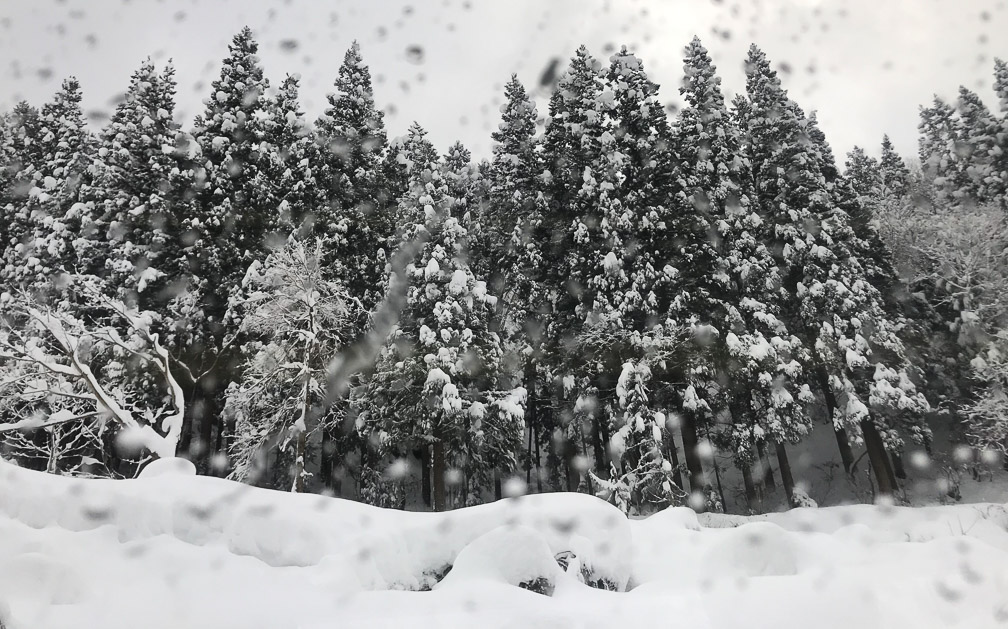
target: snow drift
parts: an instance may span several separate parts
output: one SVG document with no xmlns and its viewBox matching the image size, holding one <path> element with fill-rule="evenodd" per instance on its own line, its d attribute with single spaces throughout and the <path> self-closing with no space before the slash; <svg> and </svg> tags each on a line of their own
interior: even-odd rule
<svg viewBox="0 0 1008 629">
<path fill-rule="evenodd" d="M 282 493 L 196 475 L 186 463 L 166 459 L 131 481 L 69 479 L 28 471 L 0 461 L 0 619 L 6 629 L 42 629 L 50 627 L 340 627 L 344 626 L 505 627 L 605 626 L 641 622 L 651 626 L 992 627 L 1008 622 L 1008 510 L 1001 504 L 916 509 L 857 506 L 799 510 L 757 518 L 693 514 L 689 509 L 669 509 L 644 520 L 630 521 L 608 503 L 579 493 L 529 496 L 442 514 L 394 512 L 334 498 Z"/>
</svg>

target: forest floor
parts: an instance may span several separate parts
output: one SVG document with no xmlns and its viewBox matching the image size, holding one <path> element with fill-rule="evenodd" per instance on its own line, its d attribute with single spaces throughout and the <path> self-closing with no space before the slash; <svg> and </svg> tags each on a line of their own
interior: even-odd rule
<svg viewBox="0 0 1008 629">
<path fill-rule="evenodd" d="M 155 462 L 139 479 L 125 481 L 72 479 L 28 471 L 0 461 L 0 624 L 7 629 L 81 628 L 156 628 L 491 627 L 794 627 L 1008 627 L 1008 505 L 991 503 L 910 508 L 860 505 L 795 510 L 754 517 L 696 514 L 678 507 L 641 519 L 630 519 L 601 500 L 582 494 L 543 494 L 437 514 L 383 510 L 340 499 L 257 489 L 220 479 L 193 476 L 190 463 L 175 459 Z"/>
</svg>

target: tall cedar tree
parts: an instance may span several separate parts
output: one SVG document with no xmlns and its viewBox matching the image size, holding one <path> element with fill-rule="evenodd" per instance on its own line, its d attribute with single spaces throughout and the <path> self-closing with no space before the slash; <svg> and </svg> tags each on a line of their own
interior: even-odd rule
<svg viewBox="0 0 1008 629">
<path fill-rule="evenodd" d="M 175 91 L 174 69 L 169 65 L 161 74 L 148 59 L 133 73 L 124 98 L 100 136 L 98 149 L 92 167 L 92 181 L 84 195 L 102 233 L 103 255 L 98 258 L 106 267 L 99 270 L 106 277 L 111 296 L 149 311 L 166 302 L 168 286 L 182 277 L 184 272 L 179 216 L 189 182 L 185 166 L 176 148 L 178 126 L 173 119 Z"/>
<path fill-rule="evenodd" d="M 46 289 L 61 272 L 77 272 L 80 260 L 88 261 L 89 244 L 95 242 L 93 226 L 84 204 L 79 202 L 80 189 L 87 176 L 93 139 L 86 128 L 81 106 L 81 91 L 78 81 L 71 77 L 64 81 L 51 102 L 44 105 L 38 117 L 33 143 L 38 145 L 27 153 L 30 161 L 17 175 L 16 187 L 26 190 L 27 194 L 12 199 L 10 238 L 13 245 L 4 252 L 4 283 L 10 288 L 19 287 L 35 291 Z M 31 109 L 23 109 L 23 121 L 29 125 L 35 125 Z M 24 140 L 31 139 L 31 129 L 26 129 Z"/>
<path fill-rule="evenodd" d="M 602 221 L 597 186 L 614 186 L 613 173 L 602 164 L 603 154 L 602 138 L 606 124 L 601 99 L 603 78 L 600 65 L 582 45 L 576 52 L 550 100 L 549 115 L 544 138 L 544 187 L 548 205 L 543 217 L 545 274 L 543 282 L 551 309 L 547 325 L 546 354 L 550 360 L 550 378 L 557 382 L 573 383 L 573 372 L 581 363 L 574 349 L 592 303 L 587 274 L 595 272 L 601 259 L 596 250 L 601 244 L 598 233 Z M 586 480 L 577 457 L 588 455 L 587 438 L 594 436 L 597 466 L 604 470 L 600 418 L 594 412 L 587 428 L 575 419 L 571 399 L 563 407 L 557 445 L 566 466 L 568 489 L 573 490 Z M 574 392 L 573 387 L 565 386 L 555 394 L 570 398 Z"/>
<path fill-rule="evenodd" d="M 212 84 L 211 97 L 205 100 L 206 110 L 195 122 L 195 136 L 202 153 L 205 180 L 195 214 L 190 220 L 190 226 L 199 237 L 192 248 L 198 274 L 203 283 L 201 301 L 209 320 L 217 324 L 225 314 L 229 292 L 239 284 L 249 265 L 267 251 L 269 243 L 281 226 L 279 204 L 265 168 L 267 164 L 264 122 L 269 117 L 269 102 L 266 95 L 269 85 L 259 61 L 258 46 L 249 27 L 244 27 L 232 40 L 219 77 Z"/>
<path fill-rule="evenodd" d="M 263 137 L 269 149 L 262 167 L 275 187 L 275 198 L 278 203 L 280 223 L 304 235 L 307 230 L 305 221 L 316 214 L 325 205 L 326 195 L 321 181 L 322 171 L 322 162 L 311 127 L 306 120 L 299 101 L 300 79 L 295 75 L 288 75 L 280 85 L 276 94 L 267 104 L 268 114 L 263 123 Z"/>
<path fill-rule="evenodd" d="M 920 107 L 919 138 L 919 147 L 918 154 L 925 179 L 933 186 L 940 199 L 952 201 L 951 187 L 945 183 L 954 176 L 956 159 L 955 109 L 936 95 L 930 107 Z"/>
<path fill-rule="evenodd" d="M 289 226 L 283 224 L 274 186 L 266 169 L 270 148 L 264 137 L 264 123 L 269 118 L 268 82 L 259 63 L 258 46 L 249 27 L 244 27 L 232 40 L 219 77 L 213 81 L 211 96 L 205 100 L 206 110 L 195 121 L 194 137 L 201 153 L 201 166 L 195 174 L 194 186 L 199 190 L 198 198 L 184 224 L 189 244 L 187 251 L 194 278 L 195 295 L 202 317 L 189 323 L 193 340 L 187 361 L 193 374 L 211 369 L 212 375 L 191 399 L 192 410 L 188 415 L 201 418 L 199 437 L 202 446 L 219 452 L 226 449 L 225 439 L 229 428 L 220 423 L 219 407 L 224 388 L 236 375 L 241 360 L 229 342 L 235 330 L 225 322 L 229 301 L 252 262 L 264 257 L 268 249 Z M 216 443 L 211 442 L 216 428 Z"/>
<path fill-rule="evenodd" d="M 650 487 L 642 499 L 652 507 L 669 503 L 680 489 L 673 489 L 662 446 L 667 442 L 665 421 L 657 422 L 657 437 L 649 431 L 625 430 L 634 417 L 657 417 L 658 396 L 643 394 L 646 387 L 669 389 L 681 373 L 683 348 L 678 334 L 682 326 L 681 313 L 675 311 L 672 296 L 676 278 L 683 277 L 670 262 L 684 266 L 672 253 L 678 244 L 669 235 L 686 233 L 673 207 L 682 198 L 672 193 L 677 185 L 675 174 L 676 160 L 668 120 L 658 94 L 658 86 L 648 79 L 640 59 L 623 48 L 611 57 L 599 103 L 607 125 L 600 139 L 603 149 L 598 168 L 598 202 L 602 211 L 598 234 L 593 239 L 598 241 L 594 272 L 590 274 L 587 295 L 592 300 L 579 345 L 592 382 L 608 415 L 601 422 L 603 444 L 611 434 L 624 431 L 622 454 L 611 462 L 610 470 L 629 479 L 629 491 L 640 494 L 639 482 Z M 625 374 L 628 362 L 634 365 L 635 412 L 627 414 L 627 399 L 620 400 L 618 378 Z M 641 447 L 646 442 L 658 448 L 641 459 Z M 695 257 L 686 263 L 701 263 Z M 679 251 L 690 249 L 691 241 Z M 597 460 L 597 469 L 606 462 Z"/>
<path fill-rule="evenodd" d="M 492 329 L 496 298 L 488 293 L 484 282 L 475 279 L 465 259 L 465 228 L 451 214 L 452 202 L 440 168 L 413 171 L 409 193 L 400 201 L 400 216 L 409 223 L 403 234 L 404 241 L 424 243 L 419 255 L 406 269 L 407 288 L 405 309 L 380 353 L 373 373 L 360 390 L 361 424 L 376 435 L 383 451 L 401 454 L 429 447 L 434 510 L 444 510 L 446 506 L 448 465 L 470 475 L 486 473 L 497 457 L 510 457 L 517 451 L 524 428 L 522 417 L 523 391 L 501 394 L 500 363 L 503 351 L 500 338 Z"/>
<path fill-rule="evenodd" d="M 507 355 L 522 372 L 528 396 L 528 427 L 527 480 L 531 482 L 531 469 L 540 465 L 538 453 L 541 445 L 550 448 L 554 417 L 545 403 L 540 414 L 540 396 L 545 392 L 543 350 L 543 331 L 548 313 L 543 306 L 546 295 L 544 290 L 543 221 L 545 198 L 542 192 L 542 162 L 541 143 L 536 136 L 536 106 L 517 77 L 513 74 L 506 86 L 501 121 L 491 135 L 493 142 L 493 158 L 486 170 L 486 195 L 479 207 L 481 227 L 476 241 L 470 234 L 470 243 L 476 253 L 472 266 L 485 274 L 494 293 L 500 295 L 502 333 Z"/>
<path fill-rule="evenodd" d="M 899 450 L 903 443 L 901 433 L 921 442 L 930 436 L 922 416 L 928 405 L 907 375 L 903 345 L 882 306 L 882 297 L 866 278 L 866 272 L 855 257 L 859 243 L 849 225 L 847 214 L 837 208 L 825 178 L 831 159 L 815 138 L 816 130 L 787 96 L 763 52 L 752 46 L 747 61 L 747 92 L 751 107 L 747 126 L 750 134 L 754 176 L 761 205 L 775 228 L 772 241 L 786 289 L 796 297 L 784 315 L 812 354 L 808 367 L 817 377 L 836 431 L 845 430 L 865 439 L 880 493 L 892 495 L 896 484 L 886 449 Z"/>
<path fill-rule="evenodd" d="M 386 259 L 394 243 L 394 211 L 399 194 L 391 192 L 383 178 L 382 155 L 387 143 L 382 112 L 375 107 L 370 70 L 363 62 L 358 43 L 354 42 L 346 53 L 335 82 L 336 92 L 328 96 L 329 106 L 316 123 L 322 161 L 321 181 L 326 188 L 327 204 L 320 209 L 315 217 L 315 231 L 321 238 L 334 243 L 327 255 L 339 257 L 325 260 L 327 264 L 338 264 L 342 269 L 342 277 L 352 296 L 360 298 L 367 309 L 373 308 L 383 297 L 377 289 L 385 272 Z"/>
<path fill-rule="evenodd" d="M 787 298 L 773 256 L 764 244 L 770 235 L 755 198 L 747 153 L 741 130 L 728 113 L 714 64 L 697 37 L 685 50 L 683 95 L 687 104 L 679 119 L 677 139 L 688 206 L 707 218 L 712 230 L 705 235 L 716 258 L 700 271 L 705 274 L 704 314 L 695 324 L 710 327 L 708 342 L 700 349 L 701 357 L 692 379 L 710 401 L 726 408 L 732 420 L 722 434 L 736 462 L 745 473 L 768 444 L 775 448 L 789 501 L 795 500 L 785 444 L 795 443 L 809 431 L 809 421 L 805 407 L 811 396 L 800 362 L 805 353 L 800 341 L 790 333 L 781 317 Z M 747 487 L 750 503 L 754 499 L 752 487 Z M 691 488 L 700 492 L 701 478 Z"/>
<path fill-rule="evenodd" d="M 881 146 L 881 156 L 879 164 L 879 172 L 882 188 L 881 192 L 883 196 L 894 198 L 901 198 L 909 194 L 911 182 L 910 172 L 903 159 L 896 151 L 887 133 L 883 138 Z"/>
<path fill-rule="evenodd" d="M 16 246 L 23 243 L 28 234 L 29 222 L 26 201 L 41 167 L 40 136 L 41 124 L 39 111 L 24 101 L 17 104 L 5 120 L 5 132 L 3 140 L 3 187 L 0 191 L 0 209 L 2 216 L 0 251 L 0 276 L 8 286 L 12 286 L 20 261 L 14 253 Z"/>
</svg>

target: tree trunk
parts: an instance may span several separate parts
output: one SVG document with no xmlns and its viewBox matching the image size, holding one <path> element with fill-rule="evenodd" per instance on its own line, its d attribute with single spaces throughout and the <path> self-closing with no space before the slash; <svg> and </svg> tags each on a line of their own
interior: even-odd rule
<svg viewBox="0 0 1008 629">
<path fill-rule="evenodd" d="M 198 465 L 202 473 L 209 473 L 209 461 L 211 454 L 213 425 L 216 411 L 213 401 L 213 393 L 204 389 L 203 387 L 198 387 L 198 398 L 194 403 L 195 410 L 199 413 L 200 425 L 199 443 L 197 448 L 198 454 Z"/>
<path fill-rule="evenodd" d="M 747 506 L 750 512 L 755 512 L 758 497 L 756 487 L 752 476 L 751 465 L 747 462 L 737 463 L 742 474 L 744 483 Z"/>
<path fill-rule="evenodd" d="M 494 469 L 494 500 L 501 500 L 502 496 L 502 481 L 500 471 L 499 469 Z"/>
<path fill-rule="evenodd" d="M 323 427 L 321 434 L 320 463 L 319 475 L 323 487 L 332 489 L 334 486 L 334 460 L 335 446 L 333 437 L 331 431 L 328 427 Z"/>
<path fill-rule="evenodd" d="M 305 430 L 300 430 L 297 437 L 296 448 L 295 473 L 294 486 L 293 491 L 297 493 L 303 493 L 305 489 L 305 468 L 306 444 L 307 434 Z"/>
<path fill-rule="evenodd" d="M 431 475 L 429 451 L 429 446 L 425 445 L 414 451 L 414 454 L 420 462 L 421 472 L 421 495 L 423 503 L 429 508 L 432 507 L 431 490 Z"/>
<path fill-rule="evenodd" d="M 847 431 L 842 427 L 838 428 L 834 428 L 834 432 L 843 465 L 846 473 L 849 475 L 854 475 L 854 458 Z"/>
<path fill-rule="evenodd" d="M 533 424 L 532 428 L 534 432 L 533 437 L 535 448 L 535 465 L 536 471 L 537 493 L 542 493 L 542 482 L 541 459 L 541 452 L 539 440 L 538 424 Z"/>
<path fill-rule="evenodd" d="M 446 468 L 444 446 L 442 441 L 435 441 L 432 447 L 432 465 L 431 480 L 434 502 L 434 511 L 446 511 Z"/>
<path fill-rule="evenodd" d="M 578 471 L 578 485 L 575 489 L 575 492 L 580 485 L 580 481 L 582 478 L 585 480 L 587 489 L 589 494 L 594 494 L 590 477 L 586 468 L 584 472 Z M 584 431 L 583 423 L 580 428 L 582 451 L 587 458 L 588 446 Z M 598 447 L 599 443 L 597 439 L 595 444 L 596 450 L 596 455 L 598 455 Z M 598 435 L 598 423 L 595 422 L 596 427 L 595 434 Z M 587 461 L 585 461 L 585 465 L 587 468 Z"/>
<path fill-rule="evenodd" d="M 580 477 L 574 466 L 574 455 L 569 455 L 566 460 L 567 476 L 567 492 L 576 492 L 579 484 Z"/>
<path fill-rule="evenodd" d="M 901 480 L 905 480 L 907 476 L 901 455 L 896 452 L 891 452 L 891 459 L 895 477 Z"/>
<path fill-rule="evenodd" d="M 593 429 L 591 432 L 593 453 L 595 460 L 595 471 L 600 477 L 604 476 L 608 468 L 605 464 L 605 455 L 603 441 L 603 428 L 604 420 L 600 415 L 592 418 Z M 587 448 L 585 453 L 587 454 Z"/>
<path fill-rule="evenodd" d="M 814 370 L 827 407 L 827 411 L 830 424 L 833 428 L 845 473 L 849 475 L 853 473 L 854 457 L 846 430 L 842 427 L 837 427 L 835 421 L 835 414 L 837 403 L 834 393 L 829 385 L 827 374 L 823 367 L 819 366 Z"/>
<path fill-rule="evenodd" d="M 774 490 L 776 486 L 773 470 L 767 451 L 765 442 L 760 441 L 757 445 L 757 449 L 759 456 L 760 463 L 763 468 L 763 485 L 770 490 Z"/>
<path fill-rule="evenodd" d="M 194 423 L 191 413 L 191 406 L 190 402 L 194 395 L 194 391 L 196 387 L 190 384 L 191 379 L 187 378 L 180 379 L 173 369 L 173 375 L 182 388 L 186 407 L 184 411 L 182 426 L 177 452 L 180 457 L 190 452 L 192 437 L 193 437 Z"/>
<path fill-rule="evenodd" d="M 794 491 L 794 482 L 785 445 L 782 443 L 776 443 L 775 447 L 778 460 L 781 478 L 786 494 L 789 506 L 795 506 Z"/>
<path fill-rule="evenodd" d="M 527 423 L 528 437 L 526 471 L 526 485 L 530 487 L 531 485 L 531 476 L 533 464 L 533 446 L 534 426 L 531 421 L 533 417 L 529 417 L 530 421 Z"/>
<path fill-rule="evenodd" d="M 672 433 L 667 433 L 667 442 L 670 462 L 673 467 L 673 480 L 679 488 L 685 490 L 684 481 L 680 467 L 680 462 L 677 447 Z"/>
<path fill-rule="evenodd" d="M 47 437 L 49 441 L 49 455 L 46 469 L 47 473 L 54 474 L 58 474 L 59 444 L 58 434 L 61 429 L 61 426 L 50 426 L 47 431 Z"/>
<path fill-rule="evenodd" d="M 703 492 L 706 486 L 703 465 L 697 450 L 699 440 L 696 422 L 689 411 L 684 411 L 681 423 L 681 431 L 686 464 L 689 475 L 690 487 L 691 492 Z"/>
<path fill-rule="evenodd" d="M 896 483 L 884 444 L 873 422 L 869 419 L 863 419 L 861 423 L 870 463 L 876 478 L 880 495 L 892 497 L 895 493 Z"/>
</svg>

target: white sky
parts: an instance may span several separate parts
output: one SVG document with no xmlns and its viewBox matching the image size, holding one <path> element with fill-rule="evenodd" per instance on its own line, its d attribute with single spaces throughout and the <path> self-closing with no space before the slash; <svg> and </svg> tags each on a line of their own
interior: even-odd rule
<svg viewBox="0 0 1008 629">
<path fill-rule="evenodd" d="M 917 105 L 929 102 L 933 93 L 952 99 L 960 82 L 978 91 L 992 109 L 997 107 L 991 88 L 994 56 L 1008 59 L 1008 11 L 1005 0 L 509 0 L 338 1 L 306 0 L 124 0 L 1 0 L 0 11 L 0 109 L 23 98 L 40 105 L 53 94 L 63 76 L 74 74 L 83 84 L 86 111 L 111 111 L 114 97 L 125 89 L 130 74 L 148 54 L 161 62 L 173 57 L 180 89 L 178 116 L 187 127 L 217 74 L 231 36 L 247 23 L 257 33 L 264 68 L 275 86 L 287 72 L 302 74 L 302 103 L 312 119 L 322 110 L 347 46 L 356 38 L 375 79 L 376 100 L 386 111 L 390 135 L 402 134 L 414 118 L 426 127 L 440 151 L 459 138 L 478 156 L 489 155 L 491 129 L 497 125 L 503 85 L 513 71 L 532 89 L 551 59 L 559 57 L 563 68 L 581 42 L 606 63 L 611 50 L 624 43 L 637 52 L 666 102 L 679 102 L 683 47 L 697 33 L 713 54 L 728 93 L 744 90 L 743 60 L 750 41 L 762 46 L 778 68 L 791 67 L 782 77 L 792 96 L 808 111 L 817 109 L 822 127 L 840 159 L 856 143 L 877 154 L 882 133 L 888 132 L 904 156 L 916 155 Z M 406 53 L 412 45 L 423 49 L 422 60 Z"/>
</svg>

